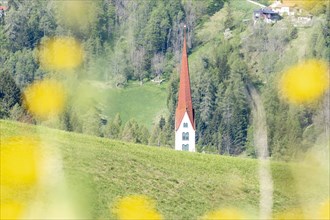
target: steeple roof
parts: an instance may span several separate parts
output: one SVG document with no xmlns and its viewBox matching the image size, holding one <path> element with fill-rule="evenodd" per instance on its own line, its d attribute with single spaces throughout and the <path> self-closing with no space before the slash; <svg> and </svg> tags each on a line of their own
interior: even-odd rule
<svg viewBox="0 0 330 220">
<path fill-rule="evenodd" d="M 178 129 L 186 112 L 187 112 L 188 116 L 193 127 L 195 130 L 194 115 L 192 104 L 191 91 L 190 85 L 189 70 L 187 53 L 186 42 L 186 26 L 184 26 L 184 39 L 182 53 L 180 80 L 179 91 L 178 104 L 176 109 L 175 124 L 176 131 Z"/>
</svg>

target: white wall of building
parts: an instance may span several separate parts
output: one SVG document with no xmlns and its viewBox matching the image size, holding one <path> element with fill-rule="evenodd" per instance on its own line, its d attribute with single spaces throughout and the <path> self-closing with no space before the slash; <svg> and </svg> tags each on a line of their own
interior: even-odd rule
<svg viewBox="0 0 330 220">
<path fill-rule="evenodd" d="M 175 150 L 183 150 L 182 145 L 185 144 L 185 145 L 188 144 L 189 146 L 189 151 L 194 152 L 196 151 L 195 146 L 195 131 L 189 119 L 187 112 L 185 112 L 185 114 L 181 123 L 178 129 L 175 134 Z M 184 132 L 188 132 L 189 134 L 189 140 L 183 140 L 182 137 L 182 133 Z M 184 127 L 184 123 L 188 123 L 188 127 Z"/>
</svg>

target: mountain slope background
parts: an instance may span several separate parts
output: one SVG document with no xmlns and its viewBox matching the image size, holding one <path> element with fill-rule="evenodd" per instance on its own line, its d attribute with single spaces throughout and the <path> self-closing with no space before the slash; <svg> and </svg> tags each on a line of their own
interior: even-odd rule
<svg viewBox="0 0 330 220">
<path fill-rule="evenodd" d="M 1 82 L 4 89 L 0 93 L 1 100 L 0 117 L 46 125 L 50 127 L 105 137 L 152 145 L 172 147 L 174 138 L 174 113 L 176 108 L 183 30 L 183 25 L 187 24 L 188 48 L 193 99 L 196 116 L 197 133 L 196 138 L 198 151 L 202 152 L 230 155 L 243 155 L 255 158 L 253 115 L 247 86 L 251 85 L 257 89 L 266 112 L 269 152 L 272 159 L 289 161 L 298 157 L 309 149 L 319 140 L 327 143 L 325 112 L 329 112 L 327 101 L 329 93 L 309 105 L 296 105 L 286 102 L 280 95 L 278 84 L 283 72 L 288 68 L 308 60 L 317 60 L 325 63 L 329 56 L 329 41 L 326 21 L 329 9 L 325 1 L 313 1 L 307 6 L 302 5 L 305 14 L 313 16 L 311 24 L 304 27 L 296 27 L 293 20 L 286 16 L 275 24 L 267 24 L 261 21 L 256 22 L 252 20 L 253 11 L 259 7 L 246 1 L 209 0 L 205 1 L 147 1 L 137 4 L 133 1 L 115 1 L 107 0 L 94 2 L 76 1 L 63 2 L 27 1 L 16 0 L 8 2 L 9 10 L 1 17 L 0 28 L 1 53 L 0 57 L 1 71 Z M 59 81 L 64 84 L 67 96 L 66 106 L 56 120 L 43 121 L 27 113 L 22 98 L 27 87 L 49 78 Z M 67 37 L 76 40 L 83 49 L 84 53 L 81 65 L 71 70 L 50 70 L 41 65 L 40 48 L 49 39 L 59 39 Z M 258 1 L 268 5 L 271 1 Z"/>
</svg>

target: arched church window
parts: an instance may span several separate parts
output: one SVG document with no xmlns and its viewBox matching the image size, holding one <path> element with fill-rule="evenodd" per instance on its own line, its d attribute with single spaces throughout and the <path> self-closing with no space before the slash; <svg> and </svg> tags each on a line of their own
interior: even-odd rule
<svg viewBox="0 0 330 220">
<path fill-rule="evenodd" d="M 182 140 L 189 140 L 189 132 L 183 132 L 182 135 Z"/>
<path fill-rule="evenodd" d="M 186 128 L 188 127 L 188 123 L 183 123 L 183 127 Z"/>
<path fill-rule="evenodd" d="M 189 144 L 182 144 L 182 150 L 185 151 L 189 151 Z"/>
</svg>

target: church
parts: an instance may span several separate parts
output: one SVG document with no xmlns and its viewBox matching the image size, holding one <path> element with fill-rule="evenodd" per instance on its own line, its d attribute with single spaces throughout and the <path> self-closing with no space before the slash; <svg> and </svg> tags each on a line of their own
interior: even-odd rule
<svg viewBox="0 0 330 220">
<path fill-rule="evenodd" d="M 190 82 L 188 61 L 186 43 L 186 26 L 184 26 L 184 40 L 183 44 L 181 65 L 180 78 L 179 90 L 178 95 L 178 102 L 175 115 L 175 150 L 189 151 L 194 152 L 196 151 L 195 146 L 195 120 L 194 111 L 192 103 Z"/>
</svg>

